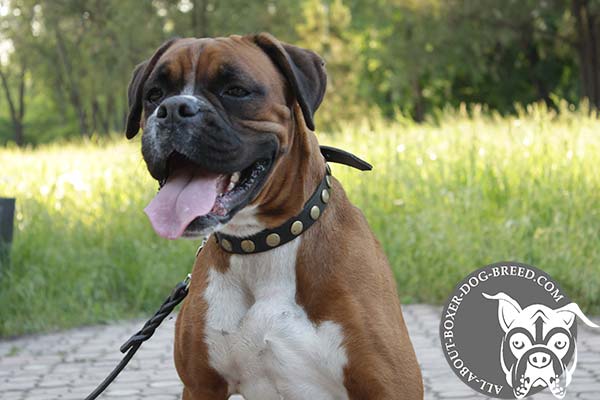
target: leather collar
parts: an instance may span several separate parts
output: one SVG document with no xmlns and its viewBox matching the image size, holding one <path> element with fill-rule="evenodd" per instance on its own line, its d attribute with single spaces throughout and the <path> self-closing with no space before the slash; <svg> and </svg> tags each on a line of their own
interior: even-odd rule
<svg viewBox="0 0 600 400">
<path fill-rule="evenodd" d="M 325 175 L 318 186 L 304 206 L 301 212 L 277 227 L 263 230 L 253 235 L 241 238 L 224 234 L 219 232 L 215 233 L 216 240 L 220 247 L 227 252 L 237 254 L 254 254 L 270 250 L 280 246 L 298 237 L 317 221 L 325 210 L 332 190 L 331 171 L 326 162 L 325 169 Z M 372 169 L 371 164 L 346 151 L 328 146 L 320 146 L 321 152 L 326 161 L 343 164 L 363 171 Z"/>
</svg>

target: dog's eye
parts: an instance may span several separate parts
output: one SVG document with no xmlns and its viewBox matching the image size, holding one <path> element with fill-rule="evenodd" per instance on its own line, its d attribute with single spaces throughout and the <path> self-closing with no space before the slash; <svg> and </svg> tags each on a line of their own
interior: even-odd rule
<svg viewBox="0 0 600 400">
<path fill-rule="evenodd" d="M 234 86 L 227 89 L 223 92 L 223 95 L 238 98 L 247 97 L 250 93 L 249 91 L 243 88 L 238 86 Z"/>
<path fill-rule="evenodd" d="M 555 347 L 560 350 L 565 348 L 565 347 L 567 343 L 566 341 L 559 340 L 555 342 Z"/>
<path fill-rule="evenodd" d="M 509 341 L 511 351 L 515 354 L 520 354 L 525 351 L 525 349 L 531 347 L 531 341 L 529 337 L 523 333 L 517 332 L 512 335 Z"/>
<path fill-rule="evenodd" d="M 518 340 L 514 340 L 512 343 L 513 347 L 518 350 L 522 349 L 525 345 L 522 341 Z"/>
<path fill-rule="evenodd" d="M 569 337 L 565 334 L 561 332 L 558 332 L 553 335 L 548 341 L 548 347 L 556 349 L 557 351 L 566 352 L 569 345 Z"/>
<path fill-rule="evenodd" d="M 157 103 L 163 96 L 163 91 L 159 88 L 153 88 L 148 91 L 148 92 L 146 96 L 146 100 L 151 103 Z"/>
</svg>

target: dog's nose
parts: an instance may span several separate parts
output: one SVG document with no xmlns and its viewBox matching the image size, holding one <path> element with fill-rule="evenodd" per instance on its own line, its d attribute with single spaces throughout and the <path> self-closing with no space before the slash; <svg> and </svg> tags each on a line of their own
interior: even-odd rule
<svg viewBox="0 0 600 400">
<path fill-rule="evenodd" d="M 192 98 L 181 96 L 175 96 L 167 99 L 160 105 L 157 111 L 156 116 L 158 120 L 166 121 L 169 120 L 174 123 L 196 116 L 200 111 L 200 104 Z"/>
<path fill-rule="evenodd" d="M 535 352 L 531 354 L 530 354 L 528 358 L 529 363 L 533 366 L 537 368 L 542 368 L 546 366 L 550 363 L 551 359 L 550 355 L 544 352 Z"/>
</svg>

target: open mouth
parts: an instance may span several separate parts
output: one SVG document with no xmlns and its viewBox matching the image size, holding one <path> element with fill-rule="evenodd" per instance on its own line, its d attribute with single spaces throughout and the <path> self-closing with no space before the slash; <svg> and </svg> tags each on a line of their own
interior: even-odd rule
<svg viewBox="0 0 600 400">
<path fill-rule="evenodd" d="M 160 186 L 159 192 L 145 209 L 154 229 L 160 236 L 170 239 L 176 239 L 182 236 L 191 237 L 196 236 L 212 226 L 229 221 L 235 213 L 244 207 L 253 199 L 264 182 L 272 163 L 272 159 L 259 159 L 242 170 L 231 173 L 223 173 L 207 170 L 182 154 L 175 152 L 169 157 L 167 178 L 159 182 Z"/>
</svg>

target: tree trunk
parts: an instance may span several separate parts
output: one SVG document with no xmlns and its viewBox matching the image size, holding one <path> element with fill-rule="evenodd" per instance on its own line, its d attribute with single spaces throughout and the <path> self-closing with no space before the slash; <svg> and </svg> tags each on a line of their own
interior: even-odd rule
<svg viewBox="0 0 600 400">
<path fill-rule="evenodd" d="M 414 99 L 413 108 L 413 117 L 416 122 L 423 122 L 425 117 L 425 105 L 422 87 L 420 83 L 418 78 L 416 78 L 413 83 L 413 95 Z"/>
<path fill-rule="evenodd" d="M 58 72 L 54 75 L 52 84 L 53 88 L 52 96 L 54 105 L 57 107 L 60 117 L 61 123 L 65 125 L 69 123 L 68 106 L 68 93 L 66 93 L 66 85 L 64 81 L 60 72 Z"/>
<path fill-rule="evenodd" d="M 548 107 L 552 107 L 553 103 L 550 97 L 550 93 L 545 83 L 539 74 L 539 69 L 538 67 L 541 60 L 540 54 L 534 37 L 534 30 L 533 23 L 531 20 L 529 23 L 524 25 L 520 32 L 521 41 L 524 53 L 529 63 L 528 72 L 529 78 L 536 90 L 536 100 L 540 99 L 543 100 Z"/>
<path fill-rule="evenodd" d="M 107 134 L 111 133 L 110 132 L 110 117 L 108 113 L 110 112 L 109 107 L 111 106 L 107 106 L 106 108 L 106 112 L 102 114 L 102 110 L 99 106 L 100 125 L 101 123 L 102 129 L 102 133 Z M 109 97 L 107 101 L 112 103 L 112 99 Z"/>
<path fill-rule="evenodd" d="M 110 130 L 110 126 L 109 117 L 102 112 L 102 108 L 97 98 L 95 98 L 92 103 L 93 118 L 94 124 L 94 129 L 98 132 L 102 134 L 108 134 Z M 109 97 L 108 101 L 109 105 L 111 100 Z M 108 114 L 108 105 L 106 111 Z"/>
<path fill-rule="evenodd" d="M 115 100 L 112 94 L 109 94 L 106 101 L 106 106 L 103 114 L 104 118 L 103 126 L 106 126 L 106 132 L 108 133 L 118 131 L 123 128 L 118 125 L 118 119 L 115 114 L 118 114 L 114 111 L 118 108 L 115 105 Z"/>
<path fill-rule="evenodd" d="M 576 22 L 577 40 L 577 47 L 579 55 L 579 62 L 581 85 L 582 96 L 588 98 L 592 107 L 600 108 L 600 43 L 599 39 L 600 29 L 597 16 L 591 14 L 588 0 L 572 0 L 572 12 Z"/>
<path fill-rule="evenodd" d="M 91 119 L 92 126 L 91 127 L 91 132 L 96 133 L 98 133 L 98 126 L 99 112 L 99 108 L 98 103 L 96 98 L 94 98 L 91 103 L 91 110 L 92 114 Z"/>
<path fill-rule="evenodd" d="M 193 0 L 193 8 L 191 13 L 192 21 L 192 31 L 195 37 L 208 37 L 207 16 L 207 0 Z"/>
<path fill-rule="evenodd" d="M 18 146 L 24 146 L 24 126 L 23 122 L 25 113 L 25 82 L 26 66 L 24 62 L 21 62 L 21 70 L 19 76 L 19 83 L 17 105 L 14 100 L 10 90 L 9 79 L 6 73 L 0 68 L 0 77 L 7 102 L 9 106 L 10 115 L 13 126 L 13 139 Z"/>
<path fill-rule="evenodd" d="M 79 88 L 74 77 L 73 69 L 69 59 L 63 37 L 58 26 L 55 26 L 55 34 L 57 42 L 57 50 L 60 62 L 64 70 L 65 80 L 69 89 L 69 93 L 70 101 L 77 114 L 81 135 L 89 137 L 90 135 L 85 107 L 81 100 L 81 96 Z"/>
<path fill-rule="evenodd" d="M 594 91 L 595 95 L 594 100 L 594 104 L 597 109 L 600 109 L 600 15 L 594 15 L 589 17 L 589 23 L 592 34 L 593 41 L 592 48 L 593 65 L 594 65 L 593 71 L 594 77 Z"/>
<path fill-rule="evenodd" d="M 13 121 L 14 137 L 15 143 L 20 147 L 24 146 L 25 143 L 24 138 L 24 127 L 22 121 Z"/>
</svg>

